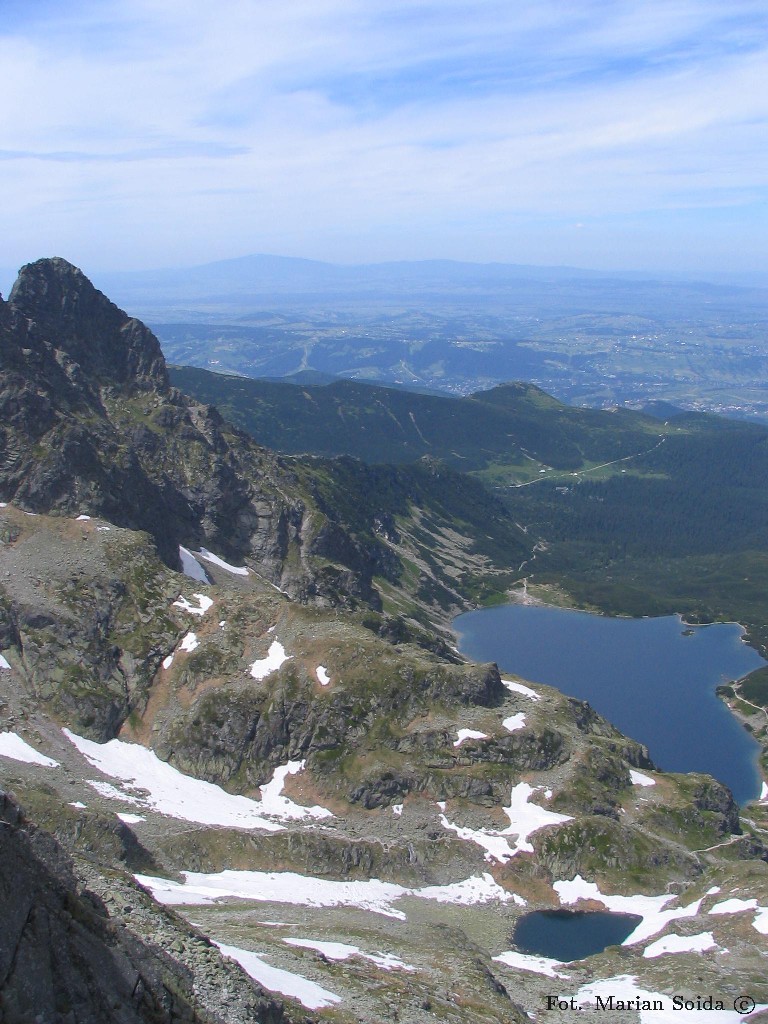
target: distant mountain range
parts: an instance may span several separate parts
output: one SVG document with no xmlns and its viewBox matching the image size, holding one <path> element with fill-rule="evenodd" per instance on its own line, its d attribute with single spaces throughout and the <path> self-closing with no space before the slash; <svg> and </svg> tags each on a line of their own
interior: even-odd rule
<svg viewBox="0 0 768 1024">
<path fill-rule="evenodd" d="M 567 307 L 586 312 L 646 305 L 648 292 L 668 301 L 670 289 L 692 303 L 706 295 L 768 288 L 768 275 L 699 280 L 696 276 L 629 272 L 609 272 L 570 267 L 493 263 L 476 263 L 446 260 L 403 261 L 348 265 L 296 258 L 258 254 L 196 266 L 146 271 L 101 273 L 94 275 L 95 284 L 113 296 L 118 303 L 137 313 L 187 305 L 196 309 L 276 307 L 303 302 L 394 303 L 398 305 L 427 300 L 457 307 L 482 300 Z"/>
</svg>

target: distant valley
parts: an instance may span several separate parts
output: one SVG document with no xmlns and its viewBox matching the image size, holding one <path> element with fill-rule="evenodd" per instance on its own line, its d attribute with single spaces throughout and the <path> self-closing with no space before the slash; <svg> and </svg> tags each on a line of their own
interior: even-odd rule
<svg viewBox="0 0 768 1024">
<path fill-rule="evenodd" d="M 671 402 L 684 408 L 751 418 L 768 417 L 768 282 L 762 277 L 708 281 L 544 267 L 431 261 L 349 266 L 266 256 L 252 256 L 181 270 L 103 275 L 96 281 L 125 307 L 151 324 L 170 362 L 256 377 L 313 379 L 313 375 L 327 375 L 463 395 L 511 380 L 527 380 L 569 403 L 597 407 L 624 405 L 641 408 L 653 401 Z"/>
</svg>

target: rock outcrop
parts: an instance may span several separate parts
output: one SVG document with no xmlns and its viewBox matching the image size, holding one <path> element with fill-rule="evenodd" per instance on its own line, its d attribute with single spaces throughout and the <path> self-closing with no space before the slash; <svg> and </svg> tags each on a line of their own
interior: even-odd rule
<svg viewBox="0 0 768 1024">
<path fill-rule="evenodd" d="M 29 823 L 13 798 L 0 790 L 0 892 L 2 896 L 2 928 L 0 932 L 0 1018 L 7 1024 L 43 1021 L 47 1024 L 233 1024 L 292 1024 L 281 1004 L 254 987 L 234 965 L 223 962 L 217 950 L 175 917 L 155 907 L 139 889 L 129 892 L 127 879 L 98 885 L 98 871 L 85 869 L 101 893 L 84 886 L 72 860 L 49 834 Z"/>
</svg>

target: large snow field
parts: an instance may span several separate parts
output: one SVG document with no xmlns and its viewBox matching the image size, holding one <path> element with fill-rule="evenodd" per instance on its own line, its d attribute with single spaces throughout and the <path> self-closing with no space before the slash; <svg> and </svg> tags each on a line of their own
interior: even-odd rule
<svg viewBox="0 0 768 1024">
<path fill-rule="evenodd" d="M 114 739 L 105 744 L 99 744 L 76 735 L 65 729 L 64 734 L 91 764 L 106 775 L 123 783 L 128 800 L 174 818 L 215 826 L 276 831 L 285 827 L 277 821 L 267 819 L 298 820 L 331 816 L 331 812 L 321 807 L 303 807 L 281 795 L 286 776 L 302 770 L 304 762 L 292 762 L 276 770 L 270 783 L 262 786 L 262 801 L 228 793 L 219 786 L 184 774 L 158 758 L 154 752 L 140 745 Z M 118 790 L 114 795 L 122 798 Z"/>
<path fill-rule="evenodd" d="M 400 920 L 407 920 L 406 914 L 393 905 L 401 898 L 410 897 L 443 903 L 467 906 L 494 901 L 507 902 L 514 898 L 487 873 L 443 886 L 430 886 L 414 889 L 376 879 L 361 881 L 330 880 L 301 875 L 294 872 L 227 871 L 212 874 L 183 872 L 184 882 L 144 875 L 135 875 L 139 883 L 147 887 L 158 901 L 167 905 L 205 905 L 228 899 L 239 899 L 313 907 L 349 907 L 368 911 Z"/>
</svg>

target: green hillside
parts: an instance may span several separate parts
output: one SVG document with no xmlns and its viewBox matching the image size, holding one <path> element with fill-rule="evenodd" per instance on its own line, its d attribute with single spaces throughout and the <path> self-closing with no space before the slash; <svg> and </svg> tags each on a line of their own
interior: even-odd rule
<svg viewBox="0 0 768 1024">
<path fill-rule="evenodd" d="M 530 384 L 508 384 L 464 398 L 436 397 L 351 382 L 305 387 L 218 375 L 192 368 L 172 369 L 173 382 L 199 399 L 217 404 L 224 414 L 265 444 L 285 452 L 329 455 L 350 454 L 369 462 L 408 463 L 428 455 L 474 476 L 502 502 L 538 548 L 535 559 L 522 566 L 518 578 L 558 585 L 577 603 L 625 614 L 656 614 L 677 611 L 702 621 L 723 618 L 743 622 L 757 646 L 768 648 L 768 430 L 761 425 L 690 413 L 665 421 L 626 410 L 605 411 L 568 407 Z M 383 501 L 375 486 L 369 493 L 371 502 Z"/>
</svg>

